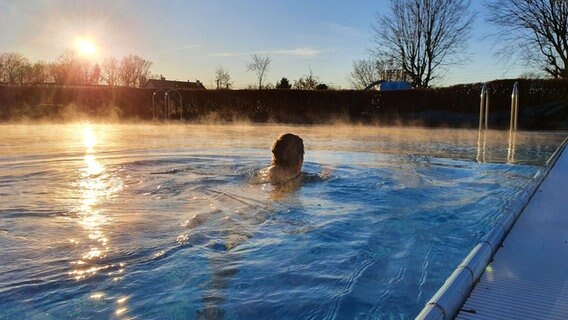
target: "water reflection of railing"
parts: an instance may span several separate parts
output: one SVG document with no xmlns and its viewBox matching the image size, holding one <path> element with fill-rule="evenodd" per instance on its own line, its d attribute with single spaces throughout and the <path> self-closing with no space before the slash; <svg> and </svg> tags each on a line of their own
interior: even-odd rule
<svg viewBox="0 0 568 320">
<path fill-rule="evenodd" d="M 515 82 L 513 88 L 511 96 L 511 113 L 510 118 L 509 137 L 508 142 L 509 140 L 508 155 L 508 162 L 514 162 L 515 160 L 516 135 L 518 118 L 518 82 Z"/>
<path fill-rule="evenodd" d="M 486 162 L 487 139 L 488 123 L 489 108 L 489 104 L 490 98 L 488 88 L 488 83 L 484 83 L 481 91 L 480 100 L 480 105 L 479 124 L 477 146 L 477 153 L 476 160 L 479 162 Z"/>
</svg>

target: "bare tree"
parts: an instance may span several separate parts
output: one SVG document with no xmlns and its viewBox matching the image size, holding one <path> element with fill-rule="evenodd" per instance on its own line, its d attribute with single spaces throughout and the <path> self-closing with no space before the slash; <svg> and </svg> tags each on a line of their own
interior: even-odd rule
<svg viewBox="0 0 568 320">
<path fill-rule="evenodd" d="M 501 0 L 488 2 L 488 21 L 501 28 L 500 33 L 495 35 L 497 42 L 501 44 L 500 56 L 506 58 L 519 58 L 538 68 L 554 78 L 568 78 L 568 1 L 564 0 Z"/>
<path fill-rule="evenodd" d="M 132 87 L 139 87 L 143 86 L 148 79 L 150 74 L 150 68 L 153 63 L 136 55 L 131 55 L 124 57 L 121 61 L 119 68 L 119 74 L 118 76 L 122 85 Z"/>
<path fill-rule="evenodd" d="M 222 66 L 220 66 L 216 69 L 215 74 L 215 78 L 217 86 L 217 89 L 230 89 L 234 83 L 231 81 L 231 77 L 227 69 L 226 69 Z"/>
<path fill-rule="evenodd" d="M 347 79 L 353 88 L 358 89 L 363 89 L 365 88 L 374 82 L 380 80 L 404 80 L 402 79 L 386 79 L 390 77 L 386 75 L 394 70 L 400 70 L 394 65 L 392 61 L 388 61 L 380 59 L 374 59 L 365 59 L 353 61 L 353 69 L 347 77 Z"/>
<path fill-rule="evenodd" d="M 127 57 L 123 57 L 120 63 L 119 68 L 119 80 L 121 85 L 129 87 L 135 87 L 136 81 L 136 72 L 133 60 L 132 55 Z"/>
<path fill-rule="evenodd" d="M 96 64 L 91 68 L 89 75 L 88 84 L 94 85 L 99 84 L 99 83 L 101 79 L 101 74 L 102 70 L 98 63 L 94 63 Z"/>
<path fill-rule="evenodd" d="M 57 59 L 54 63 L 50 64 L 48 68 L 52 78 L 57 84 L 72 85 L 76 86 L 81 85 L 90 85 L 99 83 L 100 73 L 100 67 L 96 64 L 91 63 L 88 59 L 78 57 L 75 51 L 71 50 L 65 50 Z"/>
<path fill-rule="evenodd" d="M 353 63 L 353 69 L 347 77 L 348 81 L 354 89 L 362 89 L 381 78 L 381 70 L 379 70 L 376 62 L 370 59 L 354 60 Z"/>
<path fill-rule="evenodd" d="M 391 0 L 391 14 L 377 14 L 377 21 L 374 27 L 374 40 L 377 46 L 376 53 L 383 58 L 392 60 L 399 63 L 404 73 L 408 76 L 415 87 L 428 87 L 432 81 L 441 77 L 445 68 L 450 65 L 464 62 L 467 58 L 463 55 L 475 15 L 470 12 L 470 0 Z"/>
<path fill-rule="evenodd" d="M 89 82 L 92 80 L 92 71 L 93 67 L 91 63 L 88 59 L 82 58 L 84 59 L 78 59 L 74 62 L 77 66 L 76 65 L 77 73 L 77 82 L 76 84 L 82 85 L 86 85 L 93 84 Z"/>
<path fill-rule="evenodd" d="M 74 66 L 76 58 L 75 56 L 75 52 L 71 50 L 65 50 L 56 60 L 55 62 L 51 63 L 49 68 L 52 77 L 56 83 L 60 85 L 69 84 L 73 84 L 76 78 L 74 70 Z"/>
<path fill-rule="evenodd" d="M 358 60 L 353 61 L 353 69 L 347 77 L 347 80 L 354 89 L 362 89 L 366 88 L 373 83 L 380 80 L 389 81 L 406 81 L 407 77 L 403 70 L 398 66 L 397 66 L 393 60 L 386 60 L 379 58 L 374 58 Z"/>
<path fill-rule="evenodd" d="M 0 82 L 5 82 L 11 84 L 22 83 L 24 80 L 24 75 L 29 64 L 28 60 L 22 55 L 18 53 L 7 53 L 0 55 Z"/>
<path fill-rule="evenodd" d="M 272 60 L 269 56 L 263 56 L 256 54 L 251 55 L 252 61 L 246 65 L 248 71 L 254 71 L 258 79 L 258 88 L 261 89 L 263 88 L 263 83 L 266 73 L 269 71 Z"/>
<path fill-rule="evenodd" d="M 47 64 L 42 61 L 38 61 L 33 64 L 26 63 L 21 70 L 20 74 L 18 77 L 20 83 L 24 84 L 38 84 L 46 82 L 49 77 L 48 72 Z"/>
<path fill-rule="evenodd" d="M 26 83 L 35 84 L 45 83 L 48 79 L 49 77 L 48 70 L 48 66 L 45 62 L 41 61 L 38 61 L 31 65 L 27 69 L 27 73 L 25 77 L 26 79 Z"/>
<path fill-rule="evenodd" d="M 119 80 L 119 63 L 117 59 L 113 57 L 108 57 L 104 59 L 101 68 L 101 79 L 105 82 L 110 86 L 114 86 L 118 84 Z"/>
</svg>

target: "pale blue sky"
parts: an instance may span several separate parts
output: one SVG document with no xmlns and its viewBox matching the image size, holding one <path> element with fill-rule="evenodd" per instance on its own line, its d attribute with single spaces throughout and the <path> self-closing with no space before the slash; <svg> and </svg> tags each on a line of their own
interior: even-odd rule
<svg viewBox="0 0 568 320">
<path fill-rule="evenodd" d="M 152 71 L 169 79 L 188 80 L 200 79 L 207 86 L 213 86 L 215 69 L 221 65 L 228 69 L 237 88 L 243 88 L 257 81 L 252 73 L 247 73 L 245 65 L 253 53 L 269 54 L 273 61 L 266 80 L 273 83 L 282 77 L 294 80 L 311 71 L 323 82 L 338 87 L 349 88 L 346 77 L 351 70 L 353 60 L 366 57 L 372 45 L 372 26 L 376 12 L 382 12 L 388 9 L 389 0 L 327 1 L 304 0 L 300 1 L 244 0 L 172 1 L 101 0 L 91 1 L 28 0 L 24 1 L 0 0 L 0 52 L 20 52 L 32 60 L 52 61 L 67 48 L 73 48 L 76 37 L 90 37 L 98 46 L 98 54 L 94 59 L 101 61 L 106 56 L 121 57 L 130 53 L 139 55 L 153 62 Z M 483 18 L 482 0 L 474 0 L 472 9 L 480 12 L 470 44 L 471 63 L 451 68 L 444 80 L 437 85 L 477 82 L 517 76 L 525 70 L 519 68 L 509 69 L 493 57 L 492 40 L 483 39 L 489 29 Z"/>
</svg>

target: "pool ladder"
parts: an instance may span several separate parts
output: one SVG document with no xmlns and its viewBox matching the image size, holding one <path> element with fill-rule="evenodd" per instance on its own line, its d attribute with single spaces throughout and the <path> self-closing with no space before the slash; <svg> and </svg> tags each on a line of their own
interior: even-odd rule
<svg viewBox="0 0 568 320">
<path fill-rule="evenodd" d="M 476 160 L 479 162 L 486 162 L 487 144 L 487 132 L 489 128 L 488 124 L 489 120 L 489 112 L 490 98 L 488 86 L 488 83 L 484 83 L 482 87 L 480 98 L 480 108 L 479 123 L 477 147 L 477 155 Z M 514 162 L 515 155 L 516 135 L 518 119 L 518 82 L 514 82 L 511 98 L 511 110 L 509 132 L 508 146 L 507 159 L 509 163 Z"/>
<path fill-rule="evenodd" d="M 175 89 L 164 90 L 160 89 L 153 92 L 152 99 L 152 110 L 153 120 L 156 120 L 157 116 L 155 100 L 156 95 L 160 93 L 164 94 L 164 120 L 170 120 L 173 111 L 172 108 L 171 93 L 177 93 L 177 97 L 179 98 L 179 106 L 180 120 L 183 120 L 182 116 L 183 114 L 183 102 L 181 93 Z"/>
</svg>

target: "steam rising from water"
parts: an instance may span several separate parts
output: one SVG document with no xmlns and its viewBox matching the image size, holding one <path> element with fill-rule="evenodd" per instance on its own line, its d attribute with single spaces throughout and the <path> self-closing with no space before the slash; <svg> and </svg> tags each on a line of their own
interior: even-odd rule
<svg viewBox="0 0 568 320">
<path fill-rule="evenodd" d="M 212 150 L 235 148 L 250 148 L 264 150 L 269 158 L 269 149 L 274 138 L 285 132 L 292 132 L 301 136 L 305 141 L 308 160 L 319 161 L 309 157 L 310 151 L 326 150 L 333 151 L 375 152 L 395 154 L 414 154 L 450 157 L 475 160 L 478 152 L 478 137 L 477 130 L 461 129 L 437 129 L 406 127 L 386 127 L 342 124 L 305 126 L 299 125 L 280 125 L 243 123 L 237 124 L 188 124 L 153 122 L 117 123 L 101 123 L 79 122 L 67 124 L 30 123 L 20 122 L 16 124 L 0 124 L 1 138 L 9 144 L 9 153 L 40 154 L 62 151 L 71 152 L 87 147 L 87 151 L 96 141 L 101 151 L 106 152 L 110 150 L 128 150 L 135 147 L 141 141 L 159 140 L 164 148 L 176 148 Z M 509 144 L 507 131 L 489 130 L 485 139 L 486 143 L 485 148 L 490 151 L 484 161 L 506 162 Z M 538 134 L 520 131 L 516 136 L 516 150 L 522 154 L 526 148 L 539 150 L 551 141 L 556 144 L 560 143 L 565 135 L 552 133 Z M 527 157 L 515 158 L 519 162 L 530 161 Z"/>
</svg>

